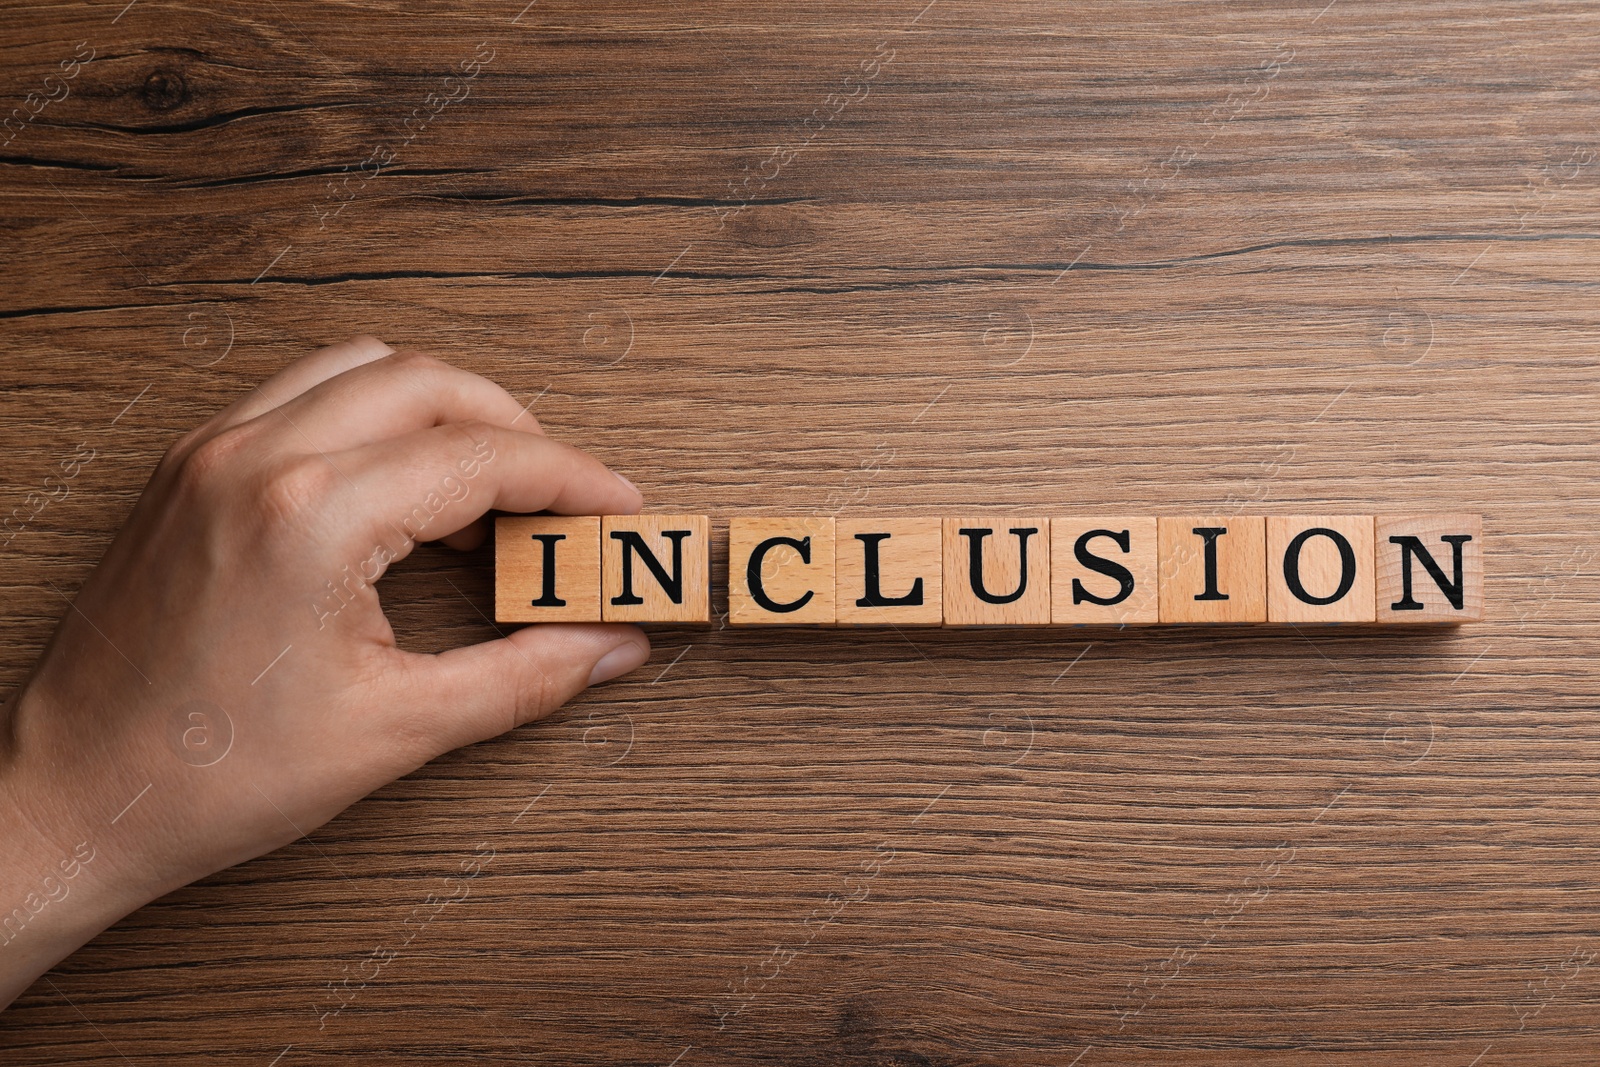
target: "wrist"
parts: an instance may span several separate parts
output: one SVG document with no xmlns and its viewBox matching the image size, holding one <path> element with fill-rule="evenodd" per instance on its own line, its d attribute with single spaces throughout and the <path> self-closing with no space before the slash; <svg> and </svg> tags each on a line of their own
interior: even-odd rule
<svg viewBox="0 0 1600 1067">
<path fill-rule="evenodd" d="M 7 861 L 0 871 L 0 1008 L 4 1007 L 50 967 L 155 895 L 138 875 L 138 852 L 117 834 L 115 825 L 97 826 L 82 816 L 94 791 L 87 784 L 94 780 L 88 770 L 53 754 L 38 723 L 39 704 L 23 690 L 5 708 L 2 729 L 6 739 L 0 754 L 0 809 L 8 816 L 0 827 L 0 849 Z M 124 855 L 123 863 L 113 861 L 119 851 Z"/>
</svg>

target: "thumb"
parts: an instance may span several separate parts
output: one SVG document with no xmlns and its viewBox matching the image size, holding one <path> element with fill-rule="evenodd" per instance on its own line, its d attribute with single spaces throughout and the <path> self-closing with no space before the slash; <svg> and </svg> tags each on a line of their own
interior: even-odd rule
<svg viewBox="0 0 1600 1067">
<path fill-rule="evenodd" d="M 420 656 L 407 681 L 410 699 L 400 701 L 400 707 L 417 708 L 432 721 L 422 733 L 433 749 L 424 759 L 491 737 L 551 713 L 589 686 L 607 681 L 641 666 L 650 656 L 650 643 L 641 629 L 631 625 L 549 623 L 524 627 L 501 639 L 452 650 L 433 656 Z"/>
</svg>

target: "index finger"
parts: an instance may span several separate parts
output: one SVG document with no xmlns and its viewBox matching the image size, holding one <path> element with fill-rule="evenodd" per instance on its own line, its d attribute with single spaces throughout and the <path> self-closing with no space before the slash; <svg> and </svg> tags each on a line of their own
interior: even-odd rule
<svg viewBox="0 0 1600 1067">
<path fill-rule="evenodd" d="M 479 375 L 417 352 L 402 351 L 356 366 L 320 382 L 257 418 L 292 447 L 303 442 L 324 453 L 356 448 L 426 427 L 475 420 L 537 433 L 542 432 L 528 406 L 514 399 L 503 387 Z"/>
<path fill-rule="evenodd" d="M 638 490 L 590 454 L 539 434 L 525 433 L 478 421 L 434 427 L 336 455 L 336 465 L 349 479 L 333 489 L 343 513 L 363 516 L 368 524 L 364 535 L 399 529 L 408 542 L 437 540 L 464 528 L 492 508 L 515 512 L 551 511 L 561 514 L 634 514 L 644 502 Z M 409 542 L 395 559 L 411 551 Z"/>
</svg>

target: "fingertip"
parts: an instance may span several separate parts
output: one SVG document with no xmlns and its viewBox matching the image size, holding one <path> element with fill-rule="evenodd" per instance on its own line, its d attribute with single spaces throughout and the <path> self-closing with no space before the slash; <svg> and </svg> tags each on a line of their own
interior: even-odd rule
<svg viewBox="0 0 1600 1067">
<path fill-rule="evenodd" d="M 409 691 L 424 694 L 453 693 L 452 715 L 435 720 L 436 704 L 429 701 L 427 713 L 433 734 L 425 758 L 545 717 L 590 686 L 615 678 L 644 664 L 650 656 L 650 641 L 637 626 L 613 623 L 548 623 L 525 626 L 494 640 L 433 655 L 405 654 L 402 658 L 414 664 Z M 398 701 L 397 705 L 415 704 L 415 699 Z"/>
<path fill-rule="evenodd" d="M 360 334 L 351 338 L 345 343 L 371 360 L 394 354 L 395 349 L 373 335 L 367 334 Z"/>
<path fill-rule="evenodd" d="M 649 660 L 650 650 L 648 639 L 635 628 L 635 634 L 627 636 L 599 658 L 592 667 L 585 686 L 590 687 L 615 679 L 640 667 Z"/>
<path fill-rule="evenodd" d="M 628 492 L 629 498 L 634 502 L 624 510 L 617 512 L 617 514 L 637 514 L 642 509 L 643 501 L 642 491 L 630 480 L 613 469 L 612 473 Z"/>
<path fill-rule="evenodd" d="M 540 655 L 563 661 L 571 667 L 586 666 L 581 676 L 593 675 L 593 666 L 614 651 L 626 645 L 636 646 L 647 659 L 651 650 L 649 638 L 639 626 L 625 623 L 556 623 L 531 624 L 512 631 L 506 637 L 526 651 L 537 649 Z"/>
</svg>

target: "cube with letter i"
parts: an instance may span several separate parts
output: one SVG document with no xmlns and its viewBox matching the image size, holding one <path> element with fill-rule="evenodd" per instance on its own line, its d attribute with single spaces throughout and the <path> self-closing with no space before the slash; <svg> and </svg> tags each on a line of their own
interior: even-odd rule
<svg viewBox="0 0 1600 1067">
<path fill-rule="evenodd" d="M 1192 517 L 1159 517 L 1158 530 L 1160 621 L 1165 624 L 1202 623 L 1243 623 L 1266 622 L 1267 614 L 1265 520 L 1258 516 L 1196 516 Z"/>
<path fill-rule="evenodd" d="M 600 518 L 596 516 L 537 516 L 498 516 L 495 521 L 495 620 L 510 623 L 561 622 L 601 622 Z"/>
</svg>

